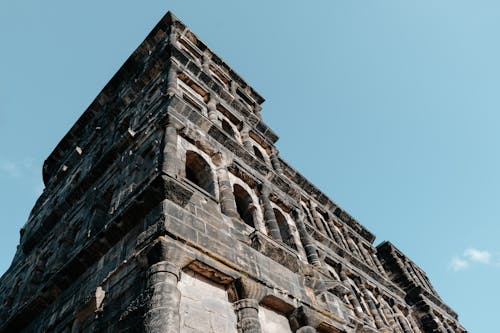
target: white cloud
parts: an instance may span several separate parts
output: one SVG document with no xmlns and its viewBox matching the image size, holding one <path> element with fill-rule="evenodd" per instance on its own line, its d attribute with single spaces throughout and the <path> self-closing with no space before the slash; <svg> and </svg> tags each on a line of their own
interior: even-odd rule
<svg viewBox="0 0 500 333">
<path fill-rule="evenodd" d="M 0 177 L 17 178 L 27 176 L 33 176 L 37 174 L 36 161 L 32 158 L 27 157 L 23 159 L 18 161 L 4 159 L 0 159 Z"/>
<path fill-rule="evenodd" d="M 454 257 L 451 261 L 450 266 L 453 271 L 458 271 L 463 270 L 469 267 L 469 262 L 465 260 L 458 257 Z"/>
<path fill-rule="evenodd" d="M 5 161 L 0 164 L 0 172 L 12 178 L 14 178 L 19 177 L 21 173 L 20 172 L 18 165 L 16 163 L 9 161 Z"/>
<path fill-rule="evenodd" d="M 459 271 L 464 270 L 470 267 L 470 265 L 475 263 L 480 264 L 493 266 L 500 267 L 500 258 L 494 257 L 492 253 L 486 250 L 481 250 L 471 247 L 465 249 L 462 256 L 454 256 L 450 263 L 450 268 L 454 271 Z"/>
<path fill-rule="evenodd" d="M 467 248 L 464 252 L 464 257 L 465 257 L 471 261 L 478 262 L 478 263 L 487 264 L 491 263 L 492 256 L 490 252 L 486 251 L 479 250 L 474 248 Z"/>
</svg>

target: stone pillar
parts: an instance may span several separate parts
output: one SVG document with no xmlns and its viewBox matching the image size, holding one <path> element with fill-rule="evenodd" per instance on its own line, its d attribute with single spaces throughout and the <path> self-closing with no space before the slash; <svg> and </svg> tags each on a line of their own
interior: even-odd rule
<svg viewBox="0 0 500 333">
<path fill-rule="evenodd" d="M 178 69 L 176 64 L 172 62 L 171 62 L 168 70 L 167 79 L 167 95 L 170 97 L 174 95 L 178 92 L 177 83 L 177 75 Z"/>
<path fill-rule="evenodd" d="M 281 174 L 283 173 L 283 168 L 282 170 L 281 164 L 278 158 L 278 151 L 275 149 L 274 148 L 270 156 L 271 163 L 276 173 Z"/>
<path fill-rule="evenodd" d="M 366 303 L 367 303 L 370 313 L 372 316 L 377 327 L 378 328 L 384 328 L 385 326 L 385 324 L 382 318 L 379 313 L 377 308 L 371 297 L 367 296 L 369 297 L 364 297 Z"/>
<path fill-rule="evenodd" d="M 363 244 L 361 242 L 358 247 L 361 253 L 363 258 L 364 258 L 366 263 L 370 266 L 374 268 L 378 269 L 378 268 L 373 260 L 373 259 L 369 252 Z M 356 241 L 357 242 L 358 242 L 357 238 Z"/>
<path fill-rule="evenodd" d="M 172 26 L 169 36 L 169 40 L 171 45 L 177 48 L 178 48 L 178 35 L 175 29 Z"/>
<path fill-rule="evenodd" d="M 328 214 L 328 218 L 326 221 L 326 223 L 330 229 L 331 235 L 337 244 L 338 245 L 343 248 L 343 244 L 339 234 L 339 231 L 336 229 L 335 224 L 332 220 L 332 218 L 330 214 Z"/>
<path fill-rule="evenodd" d="M 319 267 L 321 264 L 317 252 L 316 248 L 311 239 L 303 222 L 304 213 L 297 209 L 296 212 L 297 219 L 296 224 L 300 239 L 304 248 L 308 262 L 314 266 Z"/>
<path fill-rule="evenodd" d="M 269 198 L 269 189 L 266 184 L 262 184 L 260 197 L 263 206 L 265 223 L 268 228 L 270 235 L 274 240 L 282 242 L 282 239 L 278 224 Z"/>
<path fill-rule="evenodd" d="M 347 297 L 354 310 L 355 314 L 360 318 L 364 318 L 367 316 L 366 315 L 363 311 L 363 309 L 356 296 L 354 290 L 350 284 L 347 277 L 346 273 L 343 271 L 339 271 L 339 276 L 341 280 L 347 287 L 349 291 L 347 295 Z"/>
<path fill-rule="evenodd" d="M 329 235 L 326 230 L 323 224 L 320 216 L 316 209 L 316 205 L 312 201 L 309 201 L 310 206 L 310 210 L 315 224 L 318 229 L 319 229 L 321 233 L 327 236 Z"/>
<path fill-rule="evenodd" d="M 370 251 L 370 254 L 375 264 L 379 271 L 383 276 L 387 277 L 387 274 L 381 263 L 379 259 L 376 255 L 376 251 L 373 247 Z"/>
<path fill-rule="evenodd" d="M 145 315 L 145 332 L 150 333 L 178 333 L 180 330 L 180 318 L 179 309 L 181 294 L 177 286 L 180 276 L 180 272 L 178 268 L 166 261 L 160 261 L 150 267 L 148 274 L 148 291 L 151 296 L 148 306 L 148 310 Z"/>
<path fill-rule="evenodd" d="M 234 302 L 234 308 L 236 313 L 237 319 L 237 327 L 239 333 L 261 333 L 261 328 L 259 319 L 258 314 L 259 304 L 256 299 L 246 298 Z"/>
<path fill-rule="evenodd" d="M 351 235 L 347 234 L 346 237 L 349 248 L 353 254 L 359 256 L 357 257 L 361 257 L 361 255 L 358 250 L 356 245 L 353 240 L 350 236 Z"/>
<path fill-rule="evenodd" d="M 391 250 L 391 254 L 395 260 L 397 264 L 401 269 L 403 276 L 409 281 L 413 281 L 412 277 L 410 275 L 407 271 L 405 267 L 406 267 L 405 265 L 397 253 L 393 250 Z"/>
<path fill-rule="evenodd" d="M 217 113 L 216 105 L 216 101 L 215 97 L 211 96 L 207 106 L 208 110 L 208 116 L 209 120 L 213 122 L 215 124 L 220 125 L 220 122 Z"/>
<path fill-rule="evenodd" d="M 250 126 L 249 125 L 245 123 L 241 132 L 241 136 L 244 148 L 253 153 L 253 147 L 249 134 L 250 130 Z"/>
<path fill-rule="evenodd" d="M 300 328 L 295 332 L 298 333 L 315 333 L 317 332 L 315 328 L 311 326 L 304 326 Z"/>
<path fill-rule="evenodd" d="M 381 295 L 378 296 L 378 301 L 380 305 L 381 309 L 384 314 L 386 318 L 390 328 L 397 332 L 397 327 L 393 312 L 386 301 L 385 301 Z"/>
<path fill-rule="evenodd" d="M 224 157 L 221 153 L 217 153 L 212 159 L 216 167 L 216 171 L 219 188 L 219 200 L 221 208 L 221 212 L 227 216 L 236 218 L 239 216 L 237 210 L 235 199 L 232 188 L 228 173 L 224 161 Z"/>
<path fill-rule="evenodd" d="M 411 329 L 409 324 L 405 316 L 396 304 L 393 308 L 397 318 L 402 328 L 404 333 L 413 333 L 412 329 Z"/>
<path fill-rule="evenodd" d="M 262 108 L 259 104 L 255 104 L 254 106 L 254 110 L 253 110 L 255 115 L 259 118 L 257 119 L 262 119 L 262 115 L 261 114 Z"/>
<path fill-rule="evenodd" d="M 164 134 L 163 144 L 163 148 L 162 165 L 161 169 L 162 173 L 175 177 L 177 176 L 177 159 L 178 161 L 177 152 L 177 130 L 174 124 L 170 121 L 168 121 Z"/>
<path fill-rule="evenodd" d="M 202 68 L 205 73 L 210 74 L 210 66 L 209 68 L 210 62 L 210 55 L 206 52 L 204 52 L 202 58 Z"/>
<path fill-rule="evenodd" d="M 346 239 L 344 236 L 344 231 L 343 233 L 344 227 L 340 222 L 336 223 L 334 222 L 336 229 L 334 230 L 337 230 L 339 234 L 339 236 L 343 245 L 345 249 L 348 249 L 348 247 Z"/>
</svg>

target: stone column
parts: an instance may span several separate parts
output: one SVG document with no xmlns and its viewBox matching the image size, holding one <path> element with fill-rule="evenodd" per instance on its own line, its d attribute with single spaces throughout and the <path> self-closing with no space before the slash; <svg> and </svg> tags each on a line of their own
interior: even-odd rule
<svg viewBox="0 0 500 333">
<path fill-rule="evenodd" d="M 343 239 L 340 231 L 336 226 L 334 222 L 329 223 L 329 224 L 332 234 L 332 235 L 338 246 L 342 248 L 346 248 L 346 245 Z"/>
<path fill-rule="evenodd" d="M 259 319 L 258 314 L 259 305 L 257 299 L 246 298 L 234 302 L 234 308 L 236 313 L 237 319 L 237 327 L 239 333 L 261 333 L 261 328 Z"/>
<path fill-rule="evenodd" d="M 215 97 L 211 96 L 210 95 L 210 99 L 207 105 L 208 111 L 208 116 L 209 120 L 213 122 L 215 124 L 220 125 L 220 121 L 217 114 L 216 104 L 216 100 Z"/>
<path fill-rule="evenodd" d="M 298 333 L 315 333 L 317 332 L 315 328 L 311 326 L 304 326 L 300 328 L 295 332 Z"/>
<path fill-rule="evenodd" d="M 202 68 L 205 73 L 210 74 L 210 60 L 211 62 L 210 55 L 206 52 L 204 52 L 202 58 Z"/>
<path fill-rule="evenodd" d="M 371 248 L 370 253 L 371 256 L 375 264 L 379 271 L 383 276 L 387 277 L 387 274 L 380 261 L 376 254 L 376 252 L 375 248 Z"/>
<path fill-rule="evenodd" d="M 368 297 L 364 297 L 365 301 L 367 304 L 369 308 L 369 310 L 372 316 L 377 327 L 378 328 L 384 328 L 385 326 L 385 324 L 382 318 L 379 313 L 377 308 L 371 297 L 367 296 Z"/>
<path fill-rule="evenodd" d="M 172 121 L 168 121 L 166 127 L 164 134 L 163 143 L 163 148 L 162 165 L 161 170 L 163 174 L 169 175 L 176 178 L 177 172 L 177 130 L 175 126 Z"/>
<path fill-rule="evenodd" d="M 381 309 L 385 316 L 388 322 L 390 328 L 394 330 L 396 333 L 398 330 L 397 326 L 396 328 L 396 323 L 392 309 L 390 308 L 388 304 L 383 298 L 380 294 L 378 297 L 378 301 L 380 305 Z"/>
<path fill-rule="evenodd" d="M 304 248 L 308 262 L 314 266 L 319 267 L 321 264 L 317 252 L 316 248 L 311 239 L 303 222 L 304 214 L 298 208 L 295 212 L 297 217 L 296 224 L 300 239 Z"/>
<path fill-rule="evenodd" d="M 316 209 L 316 205 L 312 201 L 309 201 L 310 209 L 314 222 L 316 226 L 320 231 L 322 233 L 327 236 L 329 236 L 323 224 L 320 216 Z"/>
<path fill-rule="evenodd" d="M 349 248 L 353 254 L 359 256 L 357 257 L 361 257 L 361 255 L 358 250 L 356 245 L 353 240 L 350 236 L 349 234 L 346 234 L 347 243 Z"/>
<path fill-rule="evenodd" d="M 170 97 L 174 95 L 178 92 L 177 81 L 177 76 L 178 70 L 177 65 L 173 62 L 171 62 L 169 66 L 167 77 L 167 95 Z"/>
<path fill-rule="evenodd" d="M 175 29 L 172 26 L 169 36 L 169 40 L 171 45 L 177 48 L 179 47 L 178 44 L 178 35 Z"/>
<path fill-rule="evenodd" d="M 373 260 L 373 259 L 369 252 L 364 245 L 364 244 L 360 243 L 358 247 L 361 253 L 363 258 L 364 258 L 366 263 L 370 266 L 374 268 L 378 269 L 378 268 Z M 356 239 L 356 242 L 358 242 L 358 239 Z"/>
<path fill-rule="evenodd" d="M 350 284 L 346 274 L 343 270 L 339 272 L 339 276 L 341 280 L 348 289 L 350 293 L 346 294 L 349 301 L 352 306 L 355 313 L 359 318 L 366 318 L 366 314 L 363 311 L 363 309 L 356 296 L 353 288 Z"/>
<path fill-rule="evenodd" d="M 241 136 L 244 148 L 253 153 L 253 147 L 249 134 L 250 130 L 250 126 L 248 124 L 244 123 L 243 128 L 241 132 Z"/>
<path fill-rule="evenodd" d="M 219 188 L 219 200 L 221 208 L 221 212 L 226 215 L 230 217 L 238 217 L 238 214 L 235 199 L 232 188 L 228 173 L 224 161 L 224 157 L 221 153 L 217 153 L 212 159 L 216 167 L 216 171 Z"/>
<path fill-rule="evenodd" d="M 283 173 L 283 168 L 282 170 L 281 164 L 278 158 L 278 151 L 275 149 L 274 148 L 270 156 L 271 163 L 276 173 L 281 174 Z"/>
<path fill-rule="evenodd" d="M 259 118 L 257 119 L 262 119 L 262 115 L 261 114 L 262 108 L 259 104 L 255 104 L 254 106 L 254 110 L 253 110 L 255 115 Z"/>
<path fill-rule="evenodd" d="M 148 291 L 151 296 L 148 306 L 148 310 L 145 315 L 145 332 L 150 333 L 178 333 L 180 330 L 180 318 L 179 309 L 181 294 L 177 286 L 180 276 L 180 272 L 178 268 L 166 261 L 160 261 L 149 268 L 148 275 Z"/>
<path fill-rule="evenodd" d="M 405 265 L 397 253 L 393 250 L 391 250 L 391 254 L 395 260 L 397 264 L 401 269 L 403 276 L 409 281 L 413 281 L 412 277 L 410 275 L 407 271 L 405 267 L 406 267 Z"/>
<path fill-rule="evenodd" d="M 270 235 L 274 240 L 282 242 L 282 239 L 278 224 L 269 198 L 269 190 L 268 185 L 262 184 L 261 189 L 261 193 L 260 198 L 262 202 L 264 213 L 265 224 L 266 224 L 269 230 Z"/>
<path fill-rule="evenodd" d="M 398 307 L 397 305 L 394 305 L 393 309 L 400 324 L 404 332 L 405 333 L 413 333 L 412 329 L 411 329 L 409 324 L 405 316 L 402 312 Z"/>
</svg>

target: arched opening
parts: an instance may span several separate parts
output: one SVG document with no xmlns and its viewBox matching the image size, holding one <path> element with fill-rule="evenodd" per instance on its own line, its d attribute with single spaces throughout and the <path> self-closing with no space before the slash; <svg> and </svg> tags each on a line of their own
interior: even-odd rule
<svg viewBox="0 0 500 333">
<path fill-rule="evenodd" d="M 287 220 L 281 212 L 281 211 L 275 208 L 274 212 L 279 229 L 283 242 L 292 248 L 296 250 L 297 248 L 293 238 L 293 236 L 290 231 Z"/>
<path fill-rule="evenodd" d="M 262 161 L 265 162 L 265 159 L 261 151 L 255 146 L 253 146 L 254 153 L 257 158 Z"/>
<path fill-rule="evenodd" d="M 253 201 L 251 197 L 243 187 L 237 184 L 233 185 L 233 191 L 235 199 L 237 210 L 240 217 L 246 224 L 254 228 L 256 227 L 253 220 L 252 211 Z"/>
<path fill-rule="evenodd" d="M 205 159 L 198 154 L 192 151 L 187 151 L 186 156 L 185 173 L 187 179 L 210 194 L 215 195 L 215 186 L 213 177 L 210 166 Z"/>
<path fill-rule="evenodd" d="M 222 127 L 224 131 L 232 137 L 235 138 L 236 136 L 236 134 L 233 128 L 229 123 L 229 122 L 224 119 L 221 122 Z"/>
</svg>

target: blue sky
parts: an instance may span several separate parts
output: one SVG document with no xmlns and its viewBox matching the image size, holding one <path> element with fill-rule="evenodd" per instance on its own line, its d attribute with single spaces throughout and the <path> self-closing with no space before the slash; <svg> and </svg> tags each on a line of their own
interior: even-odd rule
<svg viewBox="0 0 500 333">
<path fill-rule="evenodd" d="M 378 236 L 376 243 L 389 239 L 425 270 L 444 300 L 459 313 L 462 324 L 472 332 L 494 332 L 500 293 L 496 283 L 500 279 L 499 220 L 500 181 L 499 132 L 500 82 L 500 2 L 487 0 L 351 1 L 139 1 L 121 0 L 73 2 L 55 0 L 45 1 L 0 1 L 0 272 L 7 270 L 19 239 L 19 231 L 42 188 L 41 167 L 43 161 L 74 122 L 167 10 L 171 10 L 268 100 L 263 105 L 263 118 L 280 136 L 278 148 L 285 159 Z"/>
</svg>

